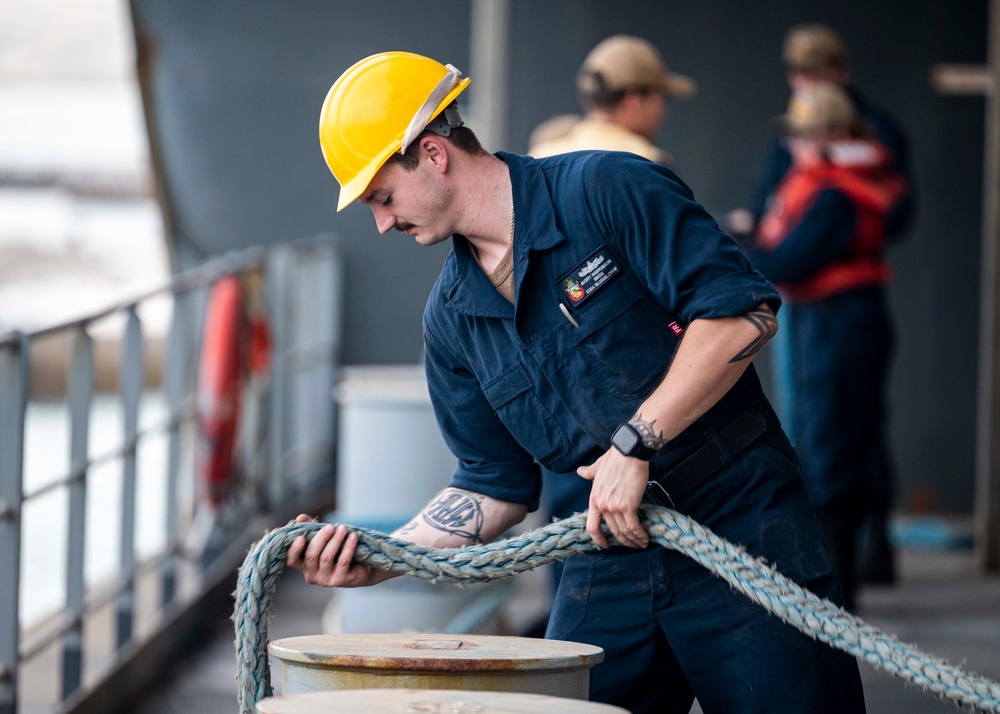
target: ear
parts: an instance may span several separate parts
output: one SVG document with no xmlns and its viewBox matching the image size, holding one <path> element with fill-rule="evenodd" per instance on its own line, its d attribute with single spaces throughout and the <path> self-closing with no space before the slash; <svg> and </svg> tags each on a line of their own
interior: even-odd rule
<svg viewBox="0 0 1000 714">
<path fill-rule="evenodd" d="M 644 100 L 644 94 L 637 90 L 631 90 L 625 92 L 619 104 L 616 108 L 620 113 L 627 116 L 639 111 Z"/>
<path fill-rule="evenodd" d="M 437 170 L 443 173 L 447 170 L 449 158 L 448 154 L 450 147 L 446 141 L 441 137 L 433 133 L 429 133 L 420 138 L 419 145 L 422 152 L 422 157 L 428 161 Z"/>
</svg>

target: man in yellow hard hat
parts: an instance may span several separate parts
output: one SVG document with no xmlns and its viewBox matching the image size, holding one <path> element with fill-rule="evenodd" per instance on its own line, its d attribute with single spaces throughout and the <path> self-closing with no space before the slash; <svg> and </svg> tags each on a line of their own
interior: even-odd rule
<svg viewBox="0 0 1000 714">
<path fill-rule="evenodd" d="M 668 168 L 624 152 L 584 152 L 538 160 L 510 153 L 485 151 L 458 115 L 454 101 L 469 83 L 456 69 L 417 55 L 390 51 L 368 58 L 348 69 L 331 88 L 322 112 L 320 138 L 328 164 L 341 185 L 340 208 L 357 199 L 370 208 L 380 233 L 399 230 L 425 246 L 450 240 L 453 248 L 429 297 L 424 316 L 425 368 L 435 415 L 457 463 L 449 484 L 396 535 L 424 546 L 455 547 L 491 541 L 539 505 L 540 465 L 556 473 L 574 472 L 593 483 L 586 528 L 601 550 L 567 559 L 546 637 L 600 645 L 607 656 L 591 673 L 591 698 L 639 712 L 688 712 L 696 695 L 704 711 L 858 712 L 865 708 L 855 660 L 791 628 L 740 596 L 694 561 L 666 548 L 652 547 L 638 514 L 643 501 L 670 504 L 834 603 L 843 600 L 803 487 L 796 458 L 761 389 L 751 359 L 774 333 L 779 297 Z M 333 524 L 290 545 L 286 561 L 314 584 L 348 587 L 377 584 L 392 575 L 353 562 L 357 536 Z"/>
<path fill-rule="evenodd" d="M 672 164 L 672 157 L 654 143 L 668 114 L 669 99 L 685 99 L 694 95 L 698 86 L 691 78 L 669 71 L 660 54 L 653 44 L 643 38 L 627 35 L 614 35 L 603 40 L 590 51 L 579 69 L 576 80 L 579 101 L 585 112 L 585 117 L 569 122 L 563 114 L 541 123 L 532 134 L 528 153 L 537 158 L 574 151 L 591 149 L 627 151 L 667 165 Z"/>
</svg>

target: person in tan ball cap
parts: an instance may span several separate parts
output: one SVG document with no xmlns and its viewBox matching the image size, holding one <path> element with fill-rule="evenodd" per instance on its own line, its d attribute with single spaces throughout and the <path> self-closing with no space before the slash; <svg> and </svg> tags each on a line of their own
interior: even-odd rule
<svg viewBox="0 0 1000 714">
<path fill-rule="evenodd" d="M 538 158 L 580 150 L 604 150 L 627 151 L 664 164 L 672 164 L 672 157 L 656 145 L 655 141 L 668 115 L 670 99 L 686 99 L 696 94 L 697 84 L 692 78 L 670 71 L 654 45 L 641 37 L 619 34 L 607 38 L 593 48 L 582 63 L 576 78 L 579 102 L 586 114 L 575 121 L 565 115 L 559 115 L 541 123 L 532 134 L 528 153 Z"/>
</svg>

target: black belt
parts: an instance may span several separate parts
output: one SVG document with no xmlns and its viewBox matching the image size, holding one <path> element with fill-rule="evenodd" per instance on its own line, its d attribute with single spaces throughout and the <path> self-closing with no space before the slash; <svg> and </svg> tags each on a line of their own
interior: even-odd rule
<svg viewBox="0 0 1000 714">
<path fill-rule="evenodd" d="M 678 464 L 660 476 L 648 482 L 646 498 L 660 505 L 673 505 L 725 465 L 715 445 L 709 440 Z M 759 439 L 767 430 L 778 426 L 777 420 L 767 403 L 763 402 L 738 415 L 727 425 L 717 432 L 718 439 L 733 458 Z"/>
</svg>

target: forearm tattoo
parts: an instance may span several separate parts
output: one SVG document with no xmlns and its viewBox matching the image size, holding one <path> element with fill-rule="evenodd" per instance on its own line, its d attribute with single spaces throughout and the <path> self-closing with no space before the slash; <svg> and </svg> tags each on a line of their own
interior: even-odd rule
<svg viewBox="0 0 1000 714">
<path fill-rule="evenodd" d="M 655 429 L 656 420 L 649 421 L 645 421 L 640 413 L 637 412 L 629 421 L 629 424 L 636 430 L 645 446 L 657 450 L 661 448 L 667 443 L 667 439 L 663 438 L 662 431 Z"/>
<path fill-rule="evenodd" d="M 422 511 L 421 516 L 425 523 L 440 531 L 465 538 L 474 544 L 483 544 L 482 533 L 484 518 L 482 507 L 484 496 L 463 490 L 450 488 L 444 491 Z"/>
<path fill-rule="evenodd" d="M 417 519 L 411 519 L 408 523 L 396 530 L 393 534 L 395 536 L 401 536 L 406 535 L 410 533 L 415 529 L 418 524 Z"/>
<path fill-rule="evenodd" d="M 741 316 L 757 328 L 758 334 L 754 339 L 730 360 L 730 364 L 747 359 L 755 355 L 773 336 L 777 330 L 777 320 L 774 314 L 769 308 L 759 307 Z"/>
</svg>

